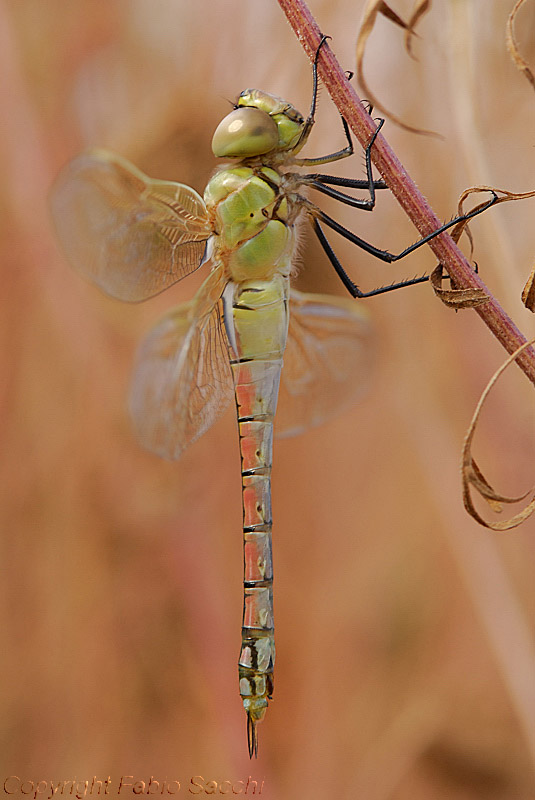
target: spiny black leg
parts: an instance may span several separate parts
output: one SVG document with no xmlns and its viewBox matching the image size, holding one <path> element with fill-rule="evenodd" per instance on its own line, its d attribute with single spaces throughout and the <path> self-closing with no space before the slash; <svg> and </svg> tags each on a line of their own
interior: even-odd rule
<svg viewBox="0 0 535 800">
<path fill-rule="evenodd" d="M 313 64 L 313 94 L 307 122 L 310 120 L 312 125 L 314 121 L 318 89 L 318 83 L 317 64 L 320 51 L 324 43 L 332 37 L 323 34 L 316 51 Z"/>
<path fill-rule="evenodd" d="M 378 134 L 384 123 L 384 119 L 378 119 L 378 125 L 365 149 L 366 179 L 357 181 L 344 178 L 337 179 L 333 176 L 318 175 L 311 174 L 303 176 L 304 181 L 315 189 L 328 195 L 339 201 L 361 210 L 372 211 L 375 205 L 375 188 L 388 188 L 383 181 L 374 181 L 371 162 L 371 151 Z M 323 183 L 346 186 L 350 188 L 366 188 L 370 195 L 369 200 L 357 199 L 336 190 L 323 186 Z M 349 137 L 349 131 L 346 120 L 342 117 L 346 132 Z M 325 158 L 331 159 L 339 154 L 333 154 Z M 317 158 L 313 163 L 322 163 Z"/>
<path fill-rule="evenodd" d="M 316 51 L 312 67 L 313 75 L 313 88 L 311 105 L 308 116 L 305 122 L 299 139 L 292 151 L 297 153 L 301 150 L 307 140 L 314 123 L 318 90 L 318 81 L 317 64 L 321 48 L 327 39 L 332 37 L 323 35 Z M 296 164 L 302 166 L 307 164 L 311 165 L 331 162 L 337 160 L 351 156 L 354 152 L 352 140 L 346 120 L 341 116 L 342 122 L 348 145 L 344 148 L 334 153 L 315 159 L 295 159 Z"/>
<path fill-rule="evenodd" d="M 400 260 L 431 240 L 441 233 L 460 222 L 466 221 L 482 213 L 494 204 L 498 199 L 498 195 L 492 190 L 492 198 L 482 207 L 466 214 L 456 217 L 397 254 L 393 254 L 388 251 L 380 249 L 370 244 L 350 231 L 320 210 L 315 209 L 314 213 L 322 222 L 359 247 L 382 261 L 389 263 Z"/>
<path fill-rule="evenodd" d="M 303 126 L 299 139 L 294 148 L 294 150 L 299 151 L 307 139 L 314 124 L 315 113 L 317 100 L 318 85 L 317 62 L 321 48 L 325 42 L 329 37 L 323 34 L 316 51 L 312 67 L 313 83 L 312 97 L 311 104 L 307 118 Z"/>
<path fill-rule="evenodd" d="M 309 179 L 313 183 L 318 183 L 335 185 L 358 189 L 366 189 L 369 185 L 369 179 L 353 179 L 344 177 L 334 176 L 318 173 L 309 173 L 301 176 L 304 179 Z M 381 179 L 373 181 L 374 189 L 387 189 L 389 188 L 385 181 Z"/>
<path fill-rule="evenodd" d="M 365 298 L 424 282 L 430 280 L 428 275 L 406 280 L 375 289 L 369 292 L 362 292 L 354 282 L 350 279 L 333 250 L 316 218 L 313 221 L 314 230 L 326 254 L 345 287 L 354 298 Z"/>
<path fill-rule="evenodd" d="M 299 166 L 310 166 L 328 163 L 350 157 L 354 152 L 353 144 L 347 122 L 343 116 L 340 116 L 348 144 L 345 148 L 330 154 L 321 157 L 311 158 L 295 159 L 294 163 Z M 299 141 L 295 149 L 299 149 L 299 143 L 303 137 L 302 134 Z"/>
<path fill-rule="evenodd" d="M 307 181 L 306 183 L 312 188 L 341 202 L 364 211 L 372 211 L 374 207 L 371 200 L 365 200 L 356 198 L 325 185 L 318 181 Z M 368 181 L 361 181 L 365 185 L 358 188 L 369 188 Z M 374 188 L 388 188 L 386 186 L 374 186 Z"/>
<path fill-rule="evenodd" d="M 361 297 L 362 293 L 355 283 L 351 280 L 345 271 L 325 236 L 316 218 L 313 218 L 313 227 L 322 247 L 339 277 L 346 288 L 353 297 Z"/>
<path fill-rule="evenodd" d="M 372 170 L 371 157 L 371 150 L 380 131 L 385 121 L 384 119 L 379 119 L 377 127 L 366 147 L 365 152 L 366 173 L 368 181 L 368 188 L 370 195 L 370 203 L 369 207 L 371 211 L 375 204 L 375 190 Z"/>
<path fill-rule="evenodd" d="M 316 214 L 317 218 L 348 240 L 370 254 L 383 261 L 389 263 L 397 257 L 386 251 L 378 248 L 370 244 L 349 230 L 320 210 L 316 210 Z"/>
<path fill-rule="evenodd" d="M 318 79 L 317 64 L 321 48 L 327 39 L 332 38 L 323 34 L 315 54 L 312 70 L 313 74 L 313 86 L 312 99 L 310 109 L 299 138 L 291 152 L 298 153 L 307 141 L 314 123 L 318 90 Z M 299 166 L 314 165 L 333 162 L 353 155 L 354 151 L 353 143 L 347 122 L 344 117 L 340 115 L 348 144 L 345 148 L 325 156 L 314 159 L 313 158 L 295 159 L 294 163 Z M 371 103 L 367 103 L 370 116 L 373 108 Z M 372 147 L 377 131 L 371 141 L 368 147 Z M 349 80 L 353 77 L 353 73 L 349 73 Z M 379 130 L 384 121 L 382 121 L 377 130 Z"/>
</svg>

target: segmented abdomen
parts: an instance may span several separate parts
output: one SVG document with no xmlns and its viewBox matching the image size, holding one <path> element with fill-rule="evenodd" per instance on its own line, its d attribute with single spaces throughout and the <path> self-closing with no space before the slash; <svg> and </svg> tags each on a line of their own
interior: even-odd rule
<svg viewBox="0 0 535 800">
<path fill-rule="evenodd" d="M 273 613 L 271 537 L 272 524 L 271 507 L 271 480 L 273 421 L 276 409 L 278 390 L 288 326 L 288 278 L 276 274 L 270 281 L 251 281 L 230 285 L 224 304 L 224 318 L 231 349 L 231 365 L 235 387 L 242 467 L 243 529 L 244 545 L 244 604 L 239 671 L 240 693 L 248 716 L 250 745 L 256 741 L 254 730 L 256 723 L 262 719 L 273 690 L 273 672 L 275 656 Z"/>
</svg>

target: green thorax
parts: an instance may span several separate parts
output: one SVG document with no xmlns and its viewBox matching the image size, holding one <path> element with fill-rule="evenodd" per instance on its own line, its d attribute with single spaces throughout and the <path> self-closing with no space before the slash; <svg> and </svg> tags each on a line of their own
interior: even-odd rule
<svg viewBox="0 0 535 800">
<path fill-rule="evenodd" d="M 233 167 L 224 167 L 217 171 L 205 189 L 204 198 L 216 232 L 215 254 L 228 268 L 230 279 L 239 282 L 250 279 L 269 279 L 276 273 L 288 274 L 293 246 L 293 229 L 287 225 L 288 204 L 285 198 L 281 203 L 279 192 L 281 180 L 279 173 L 269 167 L 255 168 L 241 165 Z"/>
</svg>

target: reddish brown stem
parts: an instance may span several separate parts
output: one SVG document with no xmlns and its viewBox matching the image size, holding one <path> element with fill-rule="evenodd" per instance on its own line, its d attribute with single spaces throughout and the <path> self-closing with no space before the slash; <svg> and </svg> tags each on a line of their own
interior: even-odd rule
<svg viewBox="0 0 535 800">
<path fill-rule="evenodd" d="M 471 288 L 482 289 L 490 300 L 474 309 L 509 353 L 512 353 L 526 342 L 525 338 L 501 307 L 448 234 L 443 233 L 429 242 L 429 246 L 459 288 Z M 400 204 L 421 234 L 426 236 L 442 224 L 380 133 L 372 150 L 372 160 Z M 361 145 L 365 147 L 375 129 L 375 124 L 365 109 L 327 43 L 321 49 L 318 62 L 319 75 L 337 108 L 347 121 Z M 322 34 L 304 0 L 278 0 L 280 5 L 309 58 L 314 59 Z M 518 357 L 517 362 L 528 378 L 535 384 L 535 351 L 530 347 Z"/>
</svg>

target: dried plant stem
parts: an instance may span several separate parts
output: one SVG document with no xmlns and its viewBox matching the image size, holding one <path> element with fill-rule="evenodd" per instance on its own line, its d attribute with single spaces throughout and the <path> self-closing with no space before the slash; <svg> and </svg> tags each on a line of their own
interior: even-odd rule
<svg viewBox="0 0 535 800">
<path fill-rule="evenodd" d="M 482 289 L 490 300 L 474 309 L 509 353 L 512 353 L 526 342 L 525 338 L 495 299 L 454 242 L 446 232 L 429 241 L 429 245 L 440 262 L 459 288 Z M 380 133 L 372 150 L 372 161 L 383 177 L 394 195 L 422 236 L 428 235 L 442 224 Z M 325 44 L 321 50 L 318 62 L 318 70 L 322 81 L 339 111 L 343 114 L 361 145 L 365 147 L 375 129 L 375 124 L 365 109 L 330 48 Z M 304 0 L 277 0 L 309 58 L 313 58 L 319 45 L 322 34 Z M 518 357 L 517 362 L 528 378 L 535 384 L 535 351 L 530 347 Z"/>
</svg>

